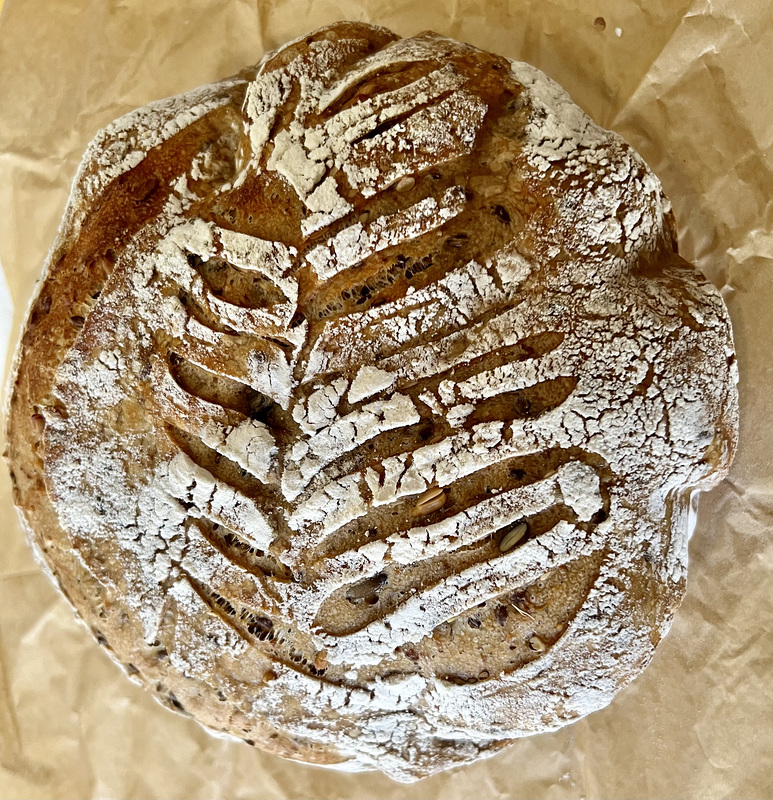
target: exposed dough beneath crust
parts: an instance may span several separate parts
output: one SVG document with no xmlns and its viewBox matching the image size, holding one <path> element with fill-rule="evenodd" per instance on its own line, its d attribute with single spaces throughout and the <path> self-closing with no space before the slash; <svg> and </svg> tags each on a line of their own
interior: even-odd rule
<svg viewBox="0 0 773 800">
<path fill-rule="evenodd" d="M 607 704 L 649 662 L 685 590 L 689 490 L 709 487 L 725 476 L 737 439 L 736 369 L 728 316 L 718 292 L 677 254 L 672 215 L 657 179 L 623 139 L 598 127 L 538 70 L 428 33 L 406 41 L 375 27 L 342 22 L 290 44 L 239 77 L 133 112 L 99 133 L 86 153 L 23 338 L 11 407 L 9 457 L 17 498 L 33 548 L 86 623 L 121 665 L 172 707 L 281 756 L 348 769 L 380 769 L 403 781 L 489 755 L 514 738 L 556 728 Z M 502 542 L 522 520 L 529 530 L 512 548 Z"/>
</svg>

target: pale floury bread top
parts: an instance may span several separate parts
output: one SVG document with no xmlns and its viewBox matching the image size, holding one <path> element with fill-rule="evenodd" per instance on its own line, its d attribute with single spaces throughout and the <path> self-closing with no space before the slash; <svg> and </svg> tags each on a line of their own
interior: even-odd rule
<svg viewBox="0 0 773 800">
<path fill-rule="evenodd" d="M 678 255 L 672 213 L 658 181 L 623 139 L 598 127 L 540 71 L 432 34 L 402 40 L 383 28 L 342 22 L 293 42 L 235 78 L 133 111 L 98 134 L 88 149 L 22 341 L 11 407 L 9 456 L 18 502 L 35 551 L 91 630 L 124 668 L 172 707 L 277 754 L 350 770 L 378 768 L 403 781 L 487 756 L 513 738 L 557 728 L 603 706 L 649 662 L 685 589 L 690 487 L 708 487 L 725 475 L 737 438 L 736 368 L 727 313 L 718 292 Z"/>
</svg>

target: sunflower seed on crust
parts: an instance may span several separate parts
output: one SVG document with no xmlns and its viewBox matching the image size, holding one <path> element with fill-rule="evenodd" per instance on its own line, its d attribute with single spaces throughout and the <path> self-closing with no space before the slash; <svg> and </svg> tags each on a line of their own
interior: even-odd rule
<svg viewBox="0 0 773 800">
<path fill-rule="evenodd" d="M 412 512 L 412 516 L 417 517 L 429 514 L 443 507 L 445 504 L 447 497 L 444 490 L 439 487 L 435 486 L 425 491 L 417 500 L 416 504 Z"/>
<path fill-rule="evenodd" d="M 499 544 L 499 550 L 503 553 L 513 549 L 518 542 L 525 536 L 528 531 L 528 525 L 524 522 L 520 522 L 509 528 L 504 535 Z"/>
</svg>

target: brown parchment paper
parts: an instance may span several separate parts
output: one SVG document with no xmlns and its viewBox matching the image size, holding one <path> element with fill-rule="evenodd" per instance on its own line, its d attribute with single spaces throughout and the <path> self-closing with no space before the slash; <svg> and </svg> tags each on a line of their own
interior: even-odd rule
<svg viewBox="0 0 773 800">
<path fill-rule="evenodd" d="M 87 633 L 32 560 L 11 504 L 9 478 L 0 469 L 0 798 L 677 798 L 770 797 L 773 793 L 773 542 L 773 414 L 773 12 L 765 0 L 233 0 L 5 0 L 0 27 L 0 359 L 17 334 L 46 252 L 52 243 L 80 156 L 96 129 L 136 106 L 231 74 L 287 40 L 342 17 L 375 21 L 407 36 L 429 28 L 514 58 L 530 61 L 560 82 L 597 121 L 622 133 L 656 170 L 674 204 L 683 256 L 697 263 L 724 292 L 733 319 L 741 376 L 741 445 L 729 480 L 700 500 L 698 524 L 691 543 L 688 595 L 651 667 L 607 708 L 561 731 L 520 741 L 493 759 L 405 787 L 376 773 L 349 775 L 279 760 L 242 744 L 213 738 L 191 721 L 168 712 L 123 676 Z"/>
</svg>

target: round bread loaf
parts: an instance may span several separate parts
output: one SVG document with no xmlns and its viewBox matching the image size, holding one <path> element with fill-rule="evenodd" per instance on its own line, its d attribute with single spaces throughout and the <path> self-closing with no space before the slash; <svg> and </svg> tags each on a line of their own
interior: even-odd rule
<svg viewBox="0 0 773 800">
<path fill-rule="evenodd" d="M 368 24 L 340 23 L 293 42 L 235 78 L 136 110 L 101 131 L 88 148 L 22 340 L 10 408 L 9 457 L 16 495 L 34 549 L 89 628 L 127 672 L 174 709 L 282 756 L 347 769 L 378 769 L 406 781 L 492 754 L 514 738 L 555 729 L 605 705 L 650 661 L 684 592 L 691 492 L 725 476 L 737 437 L 736 371 L 729 319 L 719 293 L 677 254 L 673 217 L 658 180 L 623 139 L 596 126 L 557 85 L 533 68 L 430 33 L 406 40 Z"/>
</svg>

